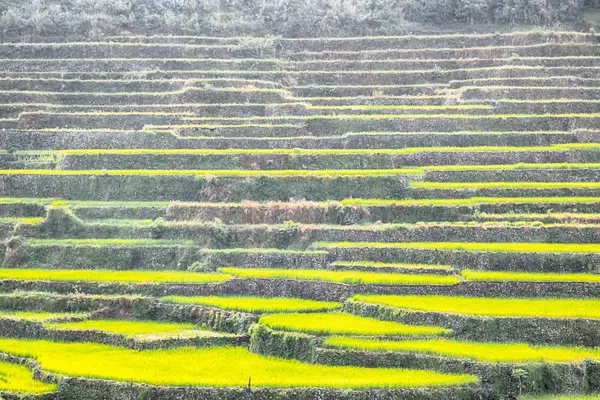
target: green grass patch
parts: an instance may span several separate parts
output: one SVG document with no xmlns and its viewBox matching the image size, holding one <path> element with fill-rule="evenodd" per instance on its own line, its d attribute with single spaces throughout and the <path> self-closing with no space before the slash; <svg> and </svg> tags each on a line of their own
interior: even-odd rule
<svg viewBox="0 0 600 400">
<path fill-rule="evenodd" d="M 393 285 L 450 285 L 458 283 L 459 279 L 453 276 L 432 275 L 422 274 L 406 274 L 373 272 L 353 271 L 339 271 L 292 269 L 260 268 L 241 268 L 226 267 L 217 269 L 219 272 L 236 276 L 240 278 L 280 279 L 312 280 L 351 284 L 370 284 Z"/>
<path fill-rule="evenodd" d="M 432 371 L 314 365 L 291 360 L 276 359 L 251 353 L 246 348 L 234 347 L 202 348 L 183 348 L 140 351 L 92 343 L 62 343 L 38 340 L 0 339 L 0 352 L 38 359 L 44 370 L 65 375 L 172 386 L 246 387 L 250 376 L 254 387 L 310 387 L 361 388 L 418 387 L 460 385 L 478 382 L 476 377 L 468 375 L 444 374 Z"/>
<path fill-rule="evenodd" d="M 341 308 L 342 304 L 338 302 L 330 302 L 310 300 L 295 298 L 278 298 L 248 297 L 238 296 L 234 297 L 224 296 L 169 296 L 161 298 L 163 302 L 183 304 L 195 304 L 224 309 L 248 312 L 304 312 L 327 311 Z"/>
<path fill-rule="evenodd" d="M 533 395 L 519 396 L 517 400 L 600 400 L 600 394 L 591 394 L 587 395 L 581 394 L 564 394 L 562 395 Z"/>
<path fill-rule="evenodd" d="M 0 218 L 0 222 L 5 223 L 9 223 L 13 222 L 17 223 L 30 224 L 40 223 L 44 221 L 44 218 L 40 217 L 3 217 L 5 218 Z"/>
<path fill-rule="evenodd" d="M 383 321 L 372 318 L 363 317 L 350 314 L 338 313 L 292 313 L 290 314 L 273 314 L 265 315 L 260 318 L 259 323 L 266 325 L 273 329 L 318 334 L 384 336 L 411 335 L 431 335 L 448 334 L 450 330 L 443 328 L 431 326 L 425 326 L 409 325 L 395 322 Z"/>
<path fill-rule="evenodd" d="M 102 246 L 191 246 L 195 245 L 195 242 L 190 240 L 185 241 L 181 240 L 169 240 L 147 239 L 121 239 L 117 238 L 99 239 L 94 239 L 91 238 L 87 239 L 28 239 L 27 242 L 33 245 L 79 245 Z"/>
<path fill-rule="evenodd" d="M 336 261 L 331 263 L 332 266 L 353 267 L 395 268 L 402 269 L 425 269 L 438 270 L 451 271 L 454 269 L 450 266 L 445 265 L 425 264 L 414 264 L 392 263 L 372 261 Z"/>
<path fill-rule="evenodd" d="M 477 298 L 473 297 L 393 295 L 356 295 L 351 299 L 363 302 L 388 306 L 398 308 L 430 312 L 462 314 L 481 316 L 514 317 L 576 318 L 585 318 L 600 319 L 600 299 L 567 299 L 513 298 Z"/>
<path fill-rule="evenodd" d="M 63 313 L 41 312 L 15 311 L 6 311 L 2 310 L 0 313 L 0 318 L 5 318 L 22 320 L 42 322 L 44 321 L 60 319 L 67 318 L 71 318 L 84 317 L 88 315 L 85 313 Z"/>
<path fill-rule="evenodd" d="M 9 392 L 23 394 L 41 394 L 53 392 L 58 389 L 58 385 L 42 382 L 33 378 L 33 373 L 26 366 L 0 361 L 0 392 Z"/>
<path fill-rule="evenodd" d="M 374 339 L 334 336 L 325 339 L 324 344 L 331 347 L 355 349 L 373 351 L 394 351 L 424 353 L 459 358 L 466 358 L 486 362 L 508 362 L 512 363 L 531 362 L 555 362 L 564 363 L 579 362 L 589 359 L 596 360 L 600 359 L 600 349 L 594 348 L 562 347 L 538 346 L 521 343 L 484 343 L 461 341 L 446 339 L 387 341 Z"/>
<path fill-rule="evenodd" d="M 53 281 L 75 281 L 108 282 L 147 283 L 157 284 L 160 283 L 198 283 L 221 282 L 229 280 L 230 276 L 217 273 L 200 273 L 177 271 L 159 271 L 137 270 L 117 271 L 119 270 L 88 270 L 66 269 L 9 269 L 0 269 L 0 279 L 21 280 L 34 281 L 32 280 Z"/>
<path fill-rule="evenodd" d="M 327 248 L 398 248 L 417 249 L 448 250 L 500 252 L 535 252 L 558 253 L 596 253 L 600 252 L 600 244 L 572 244 L 550 243 L 488 243 L 466 242 L 396 242 L 390 243 L 386 242 L 316 242 L 313 246 Z"/>
<path fill-rule="evenodd" d="M 538 273 L 516 272 L 484 271 L 470 270 L 466 269 L 461 272 L 462 276 L 468 281 L 514 281 L 537 282 L 584 282 L 595 283 L 600 282 L 600 274 L 570 273 Z"/>
<path fill-rule="evenodd" d="M 62 330 L 95 330 L 124 335 L 133 338 L 148 336 L 166 336 L 170 337 L 185 336 L 195 336 L 207 334 L 217 336 L 216 332 L 203 331 L 193 324 L 189 323 L 176 323 L 149 321 L 111 320 L 85 320 L 85 321 L 54 323 L 49 323 L 45 324 L 47 328 Z"/>
</svg>

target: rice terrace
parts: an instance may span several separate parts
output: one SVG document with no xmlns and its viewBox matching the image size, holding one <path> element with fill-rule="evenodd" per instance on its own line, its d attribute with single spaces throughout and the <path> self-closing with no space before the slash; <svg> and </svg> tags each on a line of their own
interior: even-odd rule
<svg viewBox="0 0 600 400">
<path fill-rule="evenodd" d="M 269 1 L 81 0 L 7 1 L 0 6 L 0 400 L 600 400 L 600 32 L 600 3 L 595 0 L 283 0 Z"/>
</svg>

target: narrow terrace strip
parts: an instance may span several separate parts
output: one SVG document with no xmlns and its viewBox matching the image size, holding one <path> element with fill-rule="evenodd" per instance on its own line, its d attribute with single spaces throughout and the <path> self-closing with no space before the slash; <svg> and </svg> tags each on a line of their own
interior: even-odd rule
<svg viewBox="0 0 600 400">
<path fill-rule="evenodd" d="M 497 252 L 525 252 L 562 253 L 600 253 L 600 244 L 573 244 L 551 243 L 488 243 L 466 242 L 408 242 L 396 243 L 374 242 L 317 242 L 312 245 L 318 248 L 407 248 L 412 249 L 451 250 Z"/>
<path fill-rule="evenodd" d="M 466 281 L 481 282 L 569 282 L 592 283 L 600 283 L 600 274 L 557 273 L 540 273 L 510 272 L 482 271 L 466 269 L 460 272 Z"/>
<path fill-rule="evenodd" d="M 409 187 L 417 189 L 496 189 L 558 189 L 600 189 L 600 182 L 426 182 L 414 181 L 409 183 Z"/>
<path fill-rule="evenodd" d="M 454 276 L 415 274 L 381 273 L 375 272 L 347 271 L 337 271 L 294 269 L 256 268 L 240 268 L 227 267 L 217 269 L 221 273 L 233 275 L 239 278 L 268 279 L 279 279 L 310 280 L 330 282 L 352 284 L 391 285 L 451 285 L 459 283 L 460 279 Z"/>
<path fill-rule="evenodd" d="M 148 271 L 140 270 L 124 271 L 102 270 L 54 269 L 10 269 L 0 269 L 0 279 L 9 280 L 41 281 L 94 282 L 121 282 L 147 284 L 174 283 L 210 283 L 223 282 L 229 280 L 231 276 L 229 275 L 214 273 L 202 273 L 171 271 Z"/>
<path fill-rule="evenodd" d="M 600 150 L 600 143 L 568 143 L 545 146 L 479 146 L 457 147 L 446 146 L 442 147 L 415 147 L 399 149 L 298 149 L 266 149 L 262 148 L 250 149 L 238 149 L 234 148 L 226 149 L 68 149 L 53 151 L 17 151 L 11 154 L 18 155 L 52 155 L 56 156 L 67 155 L 234 155 L 247 154 L 258 155 L 262 154 L 275 155 L 371 155 L 375 154 L 396 155 L 414 154 L 425 152 L 531 152 L 539 151 L 541 152 L 554 151 L 579 150 Z"/>
<path fill-rule="evenodd" d="M 424 326 L 408 325 L 395 322 L 383 321 L 372 318 L 362 317 L 349 314 L 339 313 L 312 313 L 308 314 L 294 313 L 292 314 L 273 314 L 265 315 L 260 318 L 259 323 L 266 325 L 275 330 L 280 330 L 302 332 L 317 334 L 342 334 L 376 336 L 399 336 L 432 335 L 446 334 L 451 332 L 447 329 L 430 326 Z"/>
<path fill-rule="evenodd" d="M 82 318 L 87 316 L 89 314 L 83 313 L 67 313 L 45 312 L 14 311 L 0 310 L 0 318 L 5 319 L 11 319 L 33 321 L 43 322 L 44 321 L 59 320 L 75 318 Z"/>
<path fill-rule="evenodd" d="M 309 312 L 328 311 L 341 308 L 342 304 L 337 302 L 330 302 L 310 300 L 295 298 L 285 298 L 281 297 L 277 298 L 252 297 L 236 296 L 168 296 L 160 299 L 162 302 L 180 304 L 194 304 L 201 305 L 223 309 L 248 312 L 257 312 L 261 313 L 272 312 Z"/>
<path fill-rule="evenodd" d="M 34 245 L 78 245 L 101 246 L 191 246 L 195 245 L 195 241 L 171 240 L 147 239 L 121 239 L 117 238 L 103 239 L 32 239 L 27 240 L 28 243 Z"/>
<path fill-rule="evenodd" d="M 10 363 L 4 361 L 0 361 L 0 375 L 3 379 L 0 379 L 0 393 L 3 392 L 15 393 L 21 398 L 19 395 L 39 395 L 54 392 L 58 389 L 58 385 L 53 383 L 44 383 L 32 377 L 33 373 L 27 366 Z"/>
<path fill-rule="evenodd" d="M 462 314 L 480 316 L 511 317 L 574 318 L 581 318 L 600 319 L 600 299 L 545 299 L 511 298 L 504 299 L 494 298 L 459 297 L 447 296 L 420 296 L 380 295 L 355 295 L 352 300 L 373 304 L 377 304 L 396 308 L 427 312 Z"/>
<path fill-rule="evenodd" d="M 582 362 L 586 360 L 600 360 L 600 350 L 596 348 L 538 346 L 522 343 L 502 343 L 470 342 L 445 339 L 389 341 L 372 339 L 336 336 L 325 339 L 324 345 L 337 348 L 373 351 L 392 351 L 431 354 L 448 357 L 465 358 L 483 362 L 506 363 L 537 363 L 541 362 L 572 363 Z"/>
<path fill-rule="evenodd" d="M 87 320 L 83 321 L 54 323 L 46 323 L 45 326 L 50 329 L 61 330 L 94 330 L 117 334 L 121 334 L 133 338 L 156 337 L 213 337 L 220 336 L 219 333 L 203 330 L 191 323 L 174 323 L 150 321 L 107 320 Z"/>
<path fill-rule="evenodd" d="M 339 176 L 374 176 L 397 175 L 419 175 L 423 171 L 413 168 L 408 168 L 404 169 L 382 169 L 360 170 L 0 170 L 0 175 L 61 175 L 65 176 L 74 175 L 111 175 L 115 176 L 130 175 L 186 175 L 205 176 L 228 177 L 243 177 L 266 176 L 280 177 L 297 176 L 314 176 L 318 177 Z"/>
<path fill-rule="evenodd" d="M 105 345 L 86 343 L 62 343 L 39 340 L 0 339 L 0 352 L 35 358 L 45 370 L 64 375 L 171 386 L 238 387 L 248 387 L 248 377 L 252 375 L 252 385 L 256 387 L 295 387 L 372 388 L 448 386 L 471 384 L 479 381 L 476 377 L 469 375 L 444 374 L 431 371 L 376 368 L 341 367 L 316 365 L 261 356 L 239 347 L 197 348 L 181 348 L 165 350 L 140 351 Z"/>
</svg>

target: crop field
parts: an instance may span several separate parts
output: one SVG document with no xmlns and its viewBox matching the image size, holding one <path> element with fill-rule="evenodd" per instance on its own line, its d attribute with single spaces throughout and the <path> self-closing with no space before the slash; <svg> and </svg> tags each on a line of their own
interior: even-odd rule
<svg viewBox="0 0 600 400">
<path fill-rule="evenodd" d="M 526 31 L 515 33 L 480 33 L 310 39 L 170 36 L 99 37 L 93 40 L 31 37 L 21 43 L 1 40 L 0 58 L 0 398 L 52 400 L 157 399 L 410 400 L 598 400 L 600 379 L 600 43 L 595 32 Z"/>
</svg>

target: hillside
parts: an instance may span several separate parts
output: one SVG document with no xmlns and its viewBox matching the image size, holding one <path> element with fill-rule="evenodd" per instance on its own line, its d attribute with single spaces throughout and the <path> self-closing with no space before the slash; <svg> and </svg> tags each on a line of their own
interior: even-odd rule
<svg viewBox="0 0 600 400">
<path fill-rule="evenodd" d="M 53 39 L 0 44 L 0 273 L 0 393 L 8 399 L 20 397 L 63 400 L 206 399 L 482 400 L 510 399 L 525 395 L 600 392 L 600 44 L 594 32 L 542 30 L 495 34 L 453 34 L 335 38 L 271 38 L 176 36 L 116 36 L 78 41 Z"/>
</svg>

